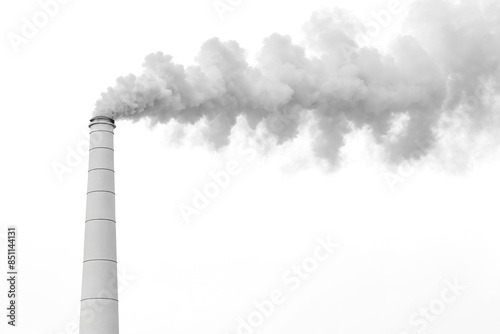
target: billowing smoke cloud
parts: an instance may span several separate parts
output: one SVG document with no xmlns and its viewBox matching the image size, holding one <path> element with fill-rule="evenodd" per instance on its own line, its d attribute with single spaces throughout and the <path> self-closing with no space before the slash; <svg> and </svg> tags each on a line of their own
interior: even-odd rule
<svg viewBox="0 0 500 334">
<path fill-rule="evenodd" d="M 228 144 L 230 134 L 239 117 L 244 117 L 253 130 L 261 123 L 277 138 L 279 144 L 297 136 L 307 114 L 313 117 L 317 131 L 312 147 L 316 155 L 335 164 L 346 134 L 355 129 L 369 129 L 377 143 L 384 147 L 392 161 L 415 158 L 415 152 L 423 153 L 420 147 L 433 145 L 443 120 L 457 117 L 470 129 L 469 136 L 489 125 L 496 114 L 491 104 L 486 103 L 485 96 L 498 96 L 498 86 L 494 84 L 500 75 L 500 5 L 495 1 L 452 3 L 441 0 L 423 0 L 415 3 L 409 12 L 405 26 L 407 34 L 396 38 L 388 51 L 382 51 L 360 43 L 364 25 L 343 10 L 323 10 L 314 14 L 305 27 L 306 45 L 295 45 L 289 36 L 274 34 L 265 39 L 255 66 L 249 65 L 245 52 L 236 41 L 223 42 L 216 38 L 204 42 L 198 55 L 196 65 L 187 67 L 174 63 L 171 56 L 159 52 L 146 57 L 142 74 L 118 78 L 115 87 L 108 90 L 96 104 L 95 114 L 133 120 L 149 118 L 153 124 L 174 120 L 182 124 L 193 124 L 201 120 L 208 123 L 207 139 L 218 147 Z"/>
</svg>

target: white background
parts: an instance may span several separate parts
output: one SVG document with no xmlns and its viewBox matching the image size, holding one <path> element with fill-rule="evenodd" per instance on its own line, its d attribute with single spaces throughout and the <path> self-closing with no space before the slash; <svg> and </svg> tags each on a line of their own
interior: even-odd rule
<svg viewBox="0 0 500 334">
<path fill-rule="evenodd" d="M 292 265 L 311 255 L 319 237 L 331 237 L 342 246 L 278 307 L 254 333 L 330 334 L 418 332 L 409 323 L 410 316 L 440 296 L 448 281 L 456 279 L 468 288 L 431 323 L 426 333 L 498 333 L 500 304 L 500 252 L 498 220 L 499 157 L 495 153 L 467 168 L 443 167 L 429 159 L 424 163 L 409 167 L 395 189 L 389 185 L 384 165 L 371 158 L 362 138 L 353 138 L 342 167 L 333 172 L 309 162 L 307 149 L 299 145 L 269 149 L 249 162 L 237 152 L 240 145 L 247 147 L 243 135 L 236 134 L 230 147 L 216 153 L 197 143 L 170 143 L 168 126 L 151 129 L 144 124 L 118 123 L 115 135 L 119 271 L 128 277 L 120 294 L 120 328 L 122 333 L 236 333 L 237 317 L 247 317 L 256 301 L 268 298 L 273 288 L 288 290 L 281 277 Z M 87 158 L 86 154 L 60 179 L 54 171 L 53 162 L 65 163 L 69 151 L 86 142 L 87 126 L 97 98 L 119 76 L 139 72 L 145 55 L 159 50 L 172 55 L 177 63 L 191 65 L 202 42 L 214 36 L 238 41 L 252 59 L 265 37 L 274 32 L 292 35 L 298 43 L 302 24 L 322 5 L 351 8 L 362 20 L 370 20 L 370 11 L 386 9 L 388 1 L 325 1 L 243 0 L 221 20 L 210 1 L 71 1 L 63 6 L 44 28 L 16 53 L 5 36 L 10 32 L 19 32 L 23 19 L 41 10 L 36 0 L 1 3 L 2 36 L 0 72 L 2 118 L 0 179 L 1 198 L 0 223 L 2 234 L 10 223 L 19 227 L 19 309 L 18 328 L 9 328 L 2 310 L 1 332 L 45 334 L 74 333 L 71 323 L 78 323 L 83 247 Z M 195 189 L 202 189 L 210 180 L 209 173 L 221 171 L 230 160 L 238 160 L 243 171 L 188 225 L 179 213 L 180 203 L 191 204 Z M 397 30 L 401 17 L 396 17 L 373 43 L 383 45 Z M 0 305 L 6 304 L 6 282 L 2 278 Z M 1 252 L 6 252 L 5 240 L 1 239 Z"/>
</svg>

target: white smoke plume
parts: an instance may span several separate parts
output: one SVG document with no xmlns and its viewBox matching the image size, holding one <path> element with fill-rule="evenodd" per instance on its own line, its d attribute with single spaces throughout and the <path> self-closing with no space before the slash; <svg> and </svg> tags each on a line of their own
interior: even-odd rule
<svg viewBox="0 0 500 334">
<path fill-rule="evenodd" d="M 115 87 L 107 90 L 96 104 L 95 115 L 105 115 L 118 119 L 138 120 L 146 117 L 154 124 L 175 120 L 182 124 L 193 124 L 199 121 L 208 122 L 207 140 L 219 147 L 228 144 L 230 134 L 239 117 L 244 117 L 252 129 L 263 123 L 281 144 L 297 136 L 306 114 L 312 115 L 317 128 L 312 147 L 315 154 L 335 165 L 346 134 L 355 129 L 369 129 L 377 143 L 383 147 L 391 160 L 395 162 L 414 157 L 417 147 L 434 144 L 439 129 L 447 119 L 457 120 L 471 138 L 480 131 L 498 129 L 498 112 L 494 107 L 494 97 L 498 98 L 499 87 L 495 85 L 500 73 L 500 5 L 495 1 L 477 1 L 450 2 L 443 0 L 420 0 L 412 5 L 405 23 L 405 34 L 394 40 L 389 50 L 383 51 L 358 43 L 363 24 L 342 9 L 324 10 L 315 13 L 304 27 L 306 45 L 295 45 L 289 36 L 274 34 L 266 38 L 255 65 L 250 66 L 243 48 L 235 41 L 223 42 L 216 38 L 209 40 L 202 45 L 196 65 L 187 67 L 174 63 L 171 56 L 159 52 L 146 56 L 143 74 L 118 78 Z"/>
</svg>

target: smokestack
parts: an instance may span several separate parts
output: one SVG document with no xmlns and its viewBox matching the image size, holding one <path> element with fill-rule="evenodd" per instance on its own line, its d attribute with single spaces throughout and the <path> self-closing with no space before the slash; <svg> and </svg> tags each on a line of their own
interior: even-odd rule
<svg viewBox="0 0 500 334">
<path fill-rule="evenodd" d="M 114 158 L 113 141 L 115 122 L 111 117 L 98 116 L 91 119 L 90 127 L 90 145 L 85 232 L 82 289 L 80 323 L 80 334 L 119 334 L 116 239 L 115 201 L 114 170 Z"/>
</svg>

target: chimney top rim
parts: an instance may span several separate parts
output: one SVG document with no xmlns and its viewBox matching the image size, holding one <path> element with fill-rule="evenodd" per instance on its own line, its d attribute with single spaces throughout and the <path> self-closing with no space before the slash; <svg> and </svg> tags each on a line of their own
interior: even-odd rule
<svg viewBox="0 0 500 334">
<path fill-rule="evenodd" d="M 104 119 L 109 121 L 114 124 L 115 122 L 116 121 L 112 118 L 108 116 L 97 116 L 93 117 L 90 121 L 91 122 L 95 121 L 99 119 Z"/>
<path fill-rule="evenodd" d="M 95 124 L 106 124 L 111 125 L 114 127 L 116 127 L 114 119 L 110 117 L 106 116 L 95 116 L 90 120 L 90 124 L 89 127 Z"/>
</svg>

